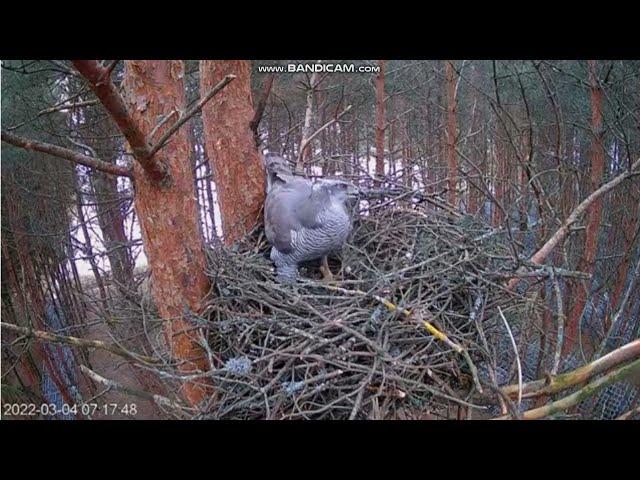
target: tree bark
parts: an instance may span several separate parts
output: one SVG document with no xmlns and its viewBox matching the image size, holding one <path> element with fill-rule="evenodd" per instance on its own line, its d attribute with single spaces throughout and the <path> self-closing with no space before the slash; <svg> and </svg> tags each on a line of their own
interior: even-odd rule
<svg viewBox="0 0 640 480">
<path fill-rule="evenodd" d="M 169 143 L 154 156 L 153 162 L 165 165 L 167 170 L 162 178 L 150 174 L 141 162 L 134 162 L 135 206 L 141 227 L 145 250 L 152 273 L 152 293 L 160 315 L 165 321 L 165 334 L 180 372 L 186 375 L 208 370 L 208 361 L 204 350 L 200 345 L 200 332 L 187 317 L 190 312 L 201 313 L 210 284 L 204 272 L 206 264 L 201 238 L 198 232 L 198 216 L 193 189 L 193 173 L 189 159 L 191 150 L 185 128 L 176 132 Z M 127 108 L 137 128 L 147 137 L 155 128 L 159 118 L 164 118 L 174 110 L 183 111 L 185 107 L 184 68 L 181 61 L 126 61 L 123 84 Z M 212 394 L 211 382 L 207 379 L 185 381 L 182 386 L 183 393 L 191 405 L 198 405 Z M 158 139 L 166 129 L 166 125 L 155 132 Z"/>
<path fill-rule="evenodd" d="M 127 140 L 134 156 L 150 177 L 157 181 L 164 180 L 168 172 L 167 168 L 157 156 L 152 155 L 151 148 L 145 133 L 140 127 L 130 113 L 125 102 L 110 79 L 110 69 L 103 67 L 95 60 L 85 60 L 81 61 L 72 61 L 75 67 L 89 82 L 89 86 L 101 102 Z M 141 102 L 130 106 L 140 111 L 144 111 L 149 105 Z M 164 114 L 172 114 L 171 109 Z M 144 103 L 144 96 L 139 100 Z"/>
<path fill-rule="evenodd" d="M 312 153 L 309 139 L 313 132 L 313 118 L 314 116 L 313 101 L 315 94 L 315 90 L 318 82 L 319 76 L 317 72 L 313 72 L 309 81 L 309 87 L 306 94 L 306 105 L 304 122 L 302 130 L 302 136 L 300 144 L 300 152 L 295 169 L 298 174 L 303 174 L 305 165 L 307 165 Z"/>
<path fill-rule="evenodd" d="M 602 120 L 602 97 L 603 93 L 597 78 L 597 65 L 596 60 L 588 60 L 590 89 L 592 144 L 591 153 L 590 191 L 595 191 L 602 182 L 604 170 L 604 156 Z M 578 266 L 578 270 L 591 274 L 594 270 L 598 238 L 602 213 L 602 197 L 597 197 L 593 202 L 587 214 L 586 233 L 584 251 Z M 568 317 L 564 348 L 565 353 L 571 351 L 576 342 L 579 323 L 586 303 L 590 282 L 583 286 L 577 285 L 575 289 L 575 301 Z"/>
<path fill-rule="evenodd" d="M 204 107 L 202 113 L 207 153 L 212 165 L 221 213 L 224 242 L 229 245 L 239 239 L 252 229 L 260 216 L 265 194 L 264 173 L 260 155 L 256 147 L 250 124 L 254 116 L 250 80 L 250 63 L 246 61 L 207 61 L 200 62 L 201 93 L 206 92 L 227 74 L 234 74 L 238 78 Z"/>
<path fill-rule="evenodd" d="M 457 131 L 456 106 L 456 73 L 453 66 L 453 61 L 445 61 L 446 93 L 447 100 L 446 143 L 446 152 L 448 167 L 448 203 L 455 207 L 457 204 L 457 166 L 456 143 Z"/>
<path fill-rule="evenodd" d="M 376 167 L 375 174 L 377 178 L 375 184 L 378 188 L 382 183 L 384 176 L 384 141 L 386 125 L 385 112 L 385 60 L 379 60 L 378 63 L 380 69 L 375 81 L 376 93 L 376 129 L 375 133 L 376 155 Z"/>
</svg>

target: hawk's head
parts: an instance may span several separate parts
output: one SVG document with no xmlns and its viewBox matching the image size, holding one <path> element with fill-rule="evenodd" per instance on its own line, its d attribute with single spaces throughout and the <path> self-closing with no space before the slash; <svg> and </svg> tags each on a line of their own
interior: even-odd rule
<svg viewBox="0 0 640 480">
<path fill-rule="evenodd" d="M 356 197 L 359 193 L 359 188 L 347 181 L 336 179 L 319 179 L 314 182 L 313 187 L 314 191 L 322 192 L 333 200 L 344 202 L 346 202 L 348 198 Z"/>
<path fill-rule="evenodd" d="M 294 175 L 288 161 L 277 154 L 269 153 L 264 155 L 263 160 L 267 176 L 267 193 L 272 189 L 274 185 L 285 183 L 293 179 Z"/>
</svg>

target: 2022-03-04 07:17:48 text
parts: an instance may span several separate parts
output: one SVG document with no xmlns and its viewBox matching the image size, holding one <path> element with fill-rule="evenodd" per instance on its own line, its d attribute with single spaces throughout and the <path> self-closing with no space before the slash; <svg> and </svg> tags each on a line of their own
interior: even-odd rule
<svg viewBox="0 0 640 480">
<path fill-rule="evenodd" d="M 99 404 L 97 403 L 85 403 L 80 405 L 72 404 L 63 404 L 59 406 L 53 403 L 35 404 L 18 404 L 4 403 L 2 410 L 2 417 L 28 417 L 64 415 L 93 415 L 98 414 L 111 415 L 120 414 L 134 417 L 137 413 L 137 404 L 133 403 L 122 404 L 112 403 Z"/>
</svg>

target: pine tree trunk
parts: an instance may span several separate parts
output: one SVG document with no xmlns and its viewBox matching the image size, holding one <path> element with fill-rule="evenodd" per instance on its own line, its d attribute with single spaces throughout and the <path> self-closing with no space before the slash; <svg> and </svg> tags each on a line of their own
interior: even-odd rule
<svg viewBox="0 0 640 480">
<path fill-rule="evenodd" d="M 228 74 L 236 74 L 236 79 L 232 82 L 203 108 L 202 116 L 204 126 L 206 149 L 213 169 L 222 219 L 224 241 L 228 245 L 239 239 L 251 230 L 259 219 L 265 195 L 264 172 L 259 153 L 256 147 L 250 125 L 254 113 L 251 93 L 250 74 L 250 61 L 213 61 L 207 60 L 200 63 L 201 92 L 202 96 Z"/>
<path fill-rule="evenodd" d="M 198 232 L 198 214 L 193 193 L 193 176 L 190 160 L 191 148 L 184 126 L 171 139 L 154 157 L 153 162 L 165 164 L 170 179 L 155 179 L 144 170 L 139 162 L 134 162 L 135 206 L 141 227 L 145 250 L 152 273 L 152 293 L 160 315 L 165 321 L 165 335 L 181 374 L 191 374 L 208 370 L 208 362 L 204 349 L 200 346 L 201 334 L 188 317 L 189 312 L 201 313 L 210 284 L 204 272 L 206 264 L 201 238 Z M 125 102 L 135 125 L 148 137 L 159 121 L 174 110 L 180 111 L 185 109 L 184 68 L 181 61 L 126 61 L 124 78 Z M 183 394 L 192 405 L 198 405 L 212 394 L 210 381 L 201 379 L 185 381 L 182 386 Z M 157 141 L 169 126 L 165 125 L 148 142 Z"/>
<path fill-rule="evenodd" d="M 599 187 L 603 180 L 605 154 L 603 144 L 602 105 L 602 99 L 603 93 L 597 78 L 597 64 L 595 60 L 588 60 L 591 108 L 591 130 L 592 135 L 590 181 L 586 183 L 591 186 L 588 191 L 593 192 Z M 594 272 L 598 238 L 602 213 L 602 198 L 598 198 L 594 202 L 587 214 L 587 224 L 584 251 L 578 266 L 578 270 L 591 274 Z M 586 299 L 589 294 L 590 285 L 582 286 L 578 285 L 574 290 L 576 297 L 568 319 L 564 348 L 566 353 L 572 350 L 577 339 L 578 330 L 580 319 L 586 303 Z"/>
<path fill-rule="evenodd" d="M 457 130 L 456 107 L 456 75 L 452 61 L 445 61 L 446 93 L 447 100 L 446 141 L 446 152 L 448 167 L 448 203 L 455 207 L 457 204 L 457 165 L 456 142 Z"/>
<path fill-rule="evenodd" d="M 129 244 L 124 225 L 124 216 L 122 212 L 122 202 L 118 201 L 120 195 L 118 191 L 116 177 L 94 170 L 90 173 L 92 185 L 96 200 L 96 206 L 98 223 L 103 234 L 104 243 L 113 278 L 118 284 L 127 287 L 131 284 L 133 277 L 133 261 L 131 257 Z"/>
<path fill-rule="evenodd" d="M 385 119 L 385 61 L 380 59 L 378 62 L 380 69 L 375 81 L 376 89 L 376 130 L 375 134 L 376 154 L 376 169 L 375 174 L 377 178 L 376 185 L 379 186 L 384 175 L 384 152 L 386 120 Z"/>
</svg>

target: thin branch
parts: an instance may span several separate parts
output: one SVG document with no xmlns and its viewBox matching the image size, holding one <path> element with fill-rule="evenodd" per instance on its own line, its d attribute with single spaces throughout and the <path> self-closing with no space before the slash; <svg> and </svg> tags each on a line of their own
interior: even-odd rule
<svg viewBox="0 0 640 480">
<path fill-rule="evenodd" d="M 109 77 L 107 69 L 99 64 L 97 60 L 78 60 L 72 62 L 75 67 L 85 78 L 89 83 L 90 87 L 117 125 L 129 144 L 134 157 L 153 180 L 160 181 L 165 180 L 169 174 L 167 167 L 161 162 L 154 160 L 149 144 L 146 137 L 130 113 L 122 97 Z"/>
<path fill-rule="evenodd" d="M 270 73 L 264 80 L 262 93 L 260 99 L 259 99 L 255 109 L 254 116 L 250 123 L 250 127 L 254 135 L 256 141 L 256 145 L 259 145 L 258 127 L 263 116 L 267 101 L 271 91 L 272 86 L 274 79 L 274 75 Z"/>
<path fill-rule="evenodd" d="M 91 147 L 76 140 L 75 140 L 69 136 L 66 136 L 67 140 L 71 143 L 90 152 L 93 158 L 97 158 L 97 155 L 95 150 Z"/>
<path fill-rule="evenodd" d="M 547 395 L 551 395 L 585 382 L 597 375 L 600 374 L 629 361 L 640 358 L 640 338 L 625 345 L 590 363 L 572 371 L 555 376 L 550 376 L 546 379 L 527 383 L 522 386 L 523 398 L 532 398 Z M 518 389 L 518 385 L 505 386 L 501 389 L 504 393 L 512 397 L 517 394 Z"/>
<path fill-rule="evenodd" d="M 560 364 L 563 341 L 564 333 L 564 327 L 566 318 L 564 313 L 564 309 L 562 295 L 558 281 L 555 275 L 552 272 L 551 277 L 553 284 L 556 299 L 557 317 L 557 329 L 556 346 L 553 365 L 551 371 L 551 375 L 556 375 Z"/>
<path fill-rule="evenodd" d="M 563 242 L 571 231 L 571 227 L 588 209 L 597 199 L 617 186 L 625 180 L 636 175 L 640 175 L 640 158 L 631 167 L 631 169 L 609 181 L 593 192 L 575 208 L 567 218 L 563 224 L 541 248 L 530 258 L 530 262 L 536 264 L 542 264 L 556 246 Z M 507 285 L 509 289 L 513 289 L 519 281 L 518 277 L 509 281 Z M 522 273 L 526 271 L 526 267 L 520 267 L 515 273 Z"/>
<path fill-rule="evenodd" d="M 158 406 L 168 408 L 182 412 L 188 408 L 185 406 L 164 396 L 130 388 L 103 377 L 88 368 L 84 365 L 80 365 L 81 371 L 91 378 L 94 381 L 108 388 L 139 398 L 153 402 Z"/>
<path fill-rule="evenodd" d="M 541 419 L 563 411 L 598 393 L 603 388 L 611 384 L 622 380 L 631 375 L 640 372 L 640 359 L 638 359 L 609 373 L 588 384 L 576 392 L 544 406 L 527 411 L 522 414 L 522 419 L 526 420 Z M 509 419 L 508 415 L 497 418 L 500 420 Z"/>
<path fill-rule="evenodd" d="M 463 356 L 470 370 L 477 390 L 482 395 L 483 391 L 477 375 L 477 369 L 471 359 L 467 349 L 452 341 L 449 337 L 438 329 L 429 321 L 420 318 L 419 321 L 429 333 L 437 339 L 441 341 L 458 353 Z M 374 294 L 370 294 L 358 289 L 351 290 L 328 284 L 322 283 L 317 283 L 317 285 L 328 289 L 349 295 L 362 296 L 372 298 L 379 302 L 392 312 L 399 312 L 409 319 L 415 319 L 415 315 L 411 311 L 404 309 L 384 298 Z"/>
<path fill-rule="evenodd" d="M 518 376 L 518 401 L 517 405 L 519 410 L 522 400 L 522 369 L 516 342 L 513 336 L 512 332 L 506 319 L 502 311 L 501 307 L 498 306 L 498 310 L 502 320 L 505 326 L 513 347 L 516 361 Z"/>
<path fill-rule="evenodd" d="M 224 77 L 219 83 L 215 85 L 209 93 L 204 97 L 193 107 L 188 111 L 180 116 L 178 120 L 173 124 L 150 150 L 149 154 L 152 156 L 165 146 L 170 137 L 185 123 L 198 112 L 219 92 L 237 76 L 230 74 Z"/>
<path fill-rule="evenodd" d="M 48 154 L 90 167 L 97 170 L 114 175 L 132 177 L 132 173 L 130 169 L 109 163 L 78 153 L 66 148 L 18 136 L 2 130 L 1 136 L 1 140 L 5 142 L 29 151 L 36 151 Z"/>
<path fill-rule="evenodd" d="M 41 116 L 63 110 L 83 107 L 96 105 L 100 102 L 97 100 L 88 100 L 69 104 L 66 103 L 61 105 L 51 107 L 43 110 L 38 113 L 37 116 Z"/>
<path fill-rule="evenodd" d="M 302 159 L 305 151 L 312 141 L 315 138 L 324 130 L 333 124 L 340 120 L 340 118 L 346 114 L 352 107 L 352 105 L 348 105 L 344 110 L 331 120 L 325 124 L 317 130 L 305 140 L 302 144 L 299 152 L 297 164 L 300 165 L 302 164 Z"/>
<path fill-rule="evenodd" d="M 114 354 L 139 363 L 153 364 L 157 364 L 158 360 L 147 356 L 135 354 L 124 349 L 118 345 L 114 344 L 109 344 L 105 342 L 97 340 L 88 340 L 70 336 L 65 336 L 43 331 L 22 327 L 4 322 L 0 322 L 0 327 L 16 332 L 29 337 L 34 337 L 39 339 L 56 343 L 63 343 L 72 345 L 83 348 L 95 348 L 108 351 Z"/>
</svg>

